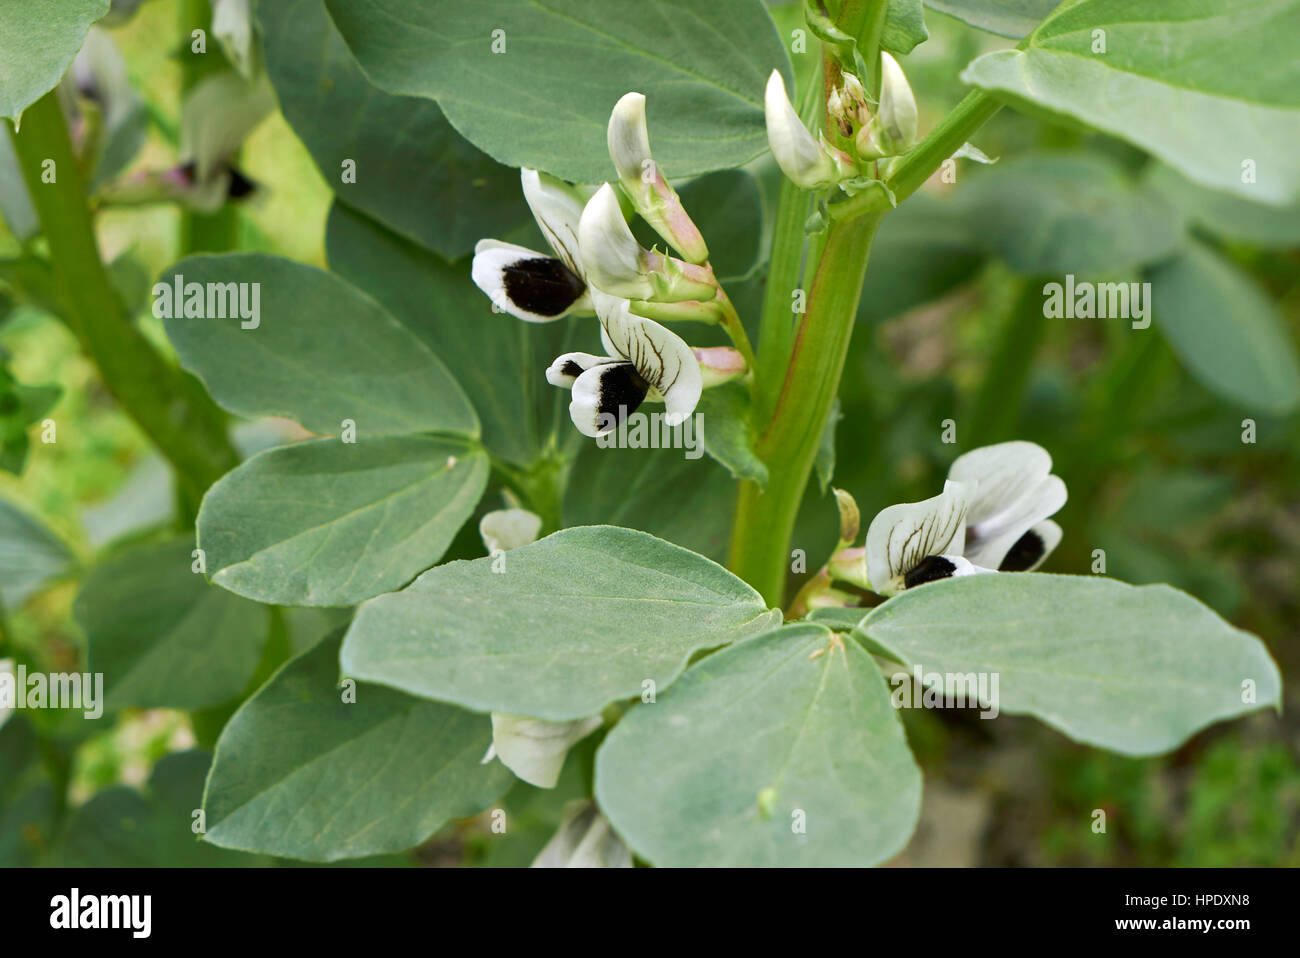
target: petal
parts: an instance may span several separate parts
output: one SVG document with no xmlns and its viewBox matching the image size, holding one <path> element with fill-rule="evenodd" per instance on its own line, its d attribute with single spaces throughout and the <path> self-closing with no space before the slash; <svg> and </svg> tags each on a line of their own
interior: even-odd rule
<svg viewBox="0 0 1300 958">
<path fill-rule="evenodd" d="M 496 240 L 484 239 L 476 244 L 471 276 L 475 283 L 499 309 L 528 322 L 551 322 L 573 311 L 589 306 L 585 282 L 559 259 Z"/>
<path fill-rule="evenodd" d="M 580 800 L 566 805 L 561 825 L 552 838 L 534 860 L 531 867 L 546 868 L 575 868 L 632 867 L 631 852 L 614 831 L 593 800 Z"/>
<path fill-rule="evenodd" d="M 631 299 L 649 299 L 655 295 L 655 287 L 645 266 L 644 251 L 631 232 L 611 185 L 606 182 L 586 204 L 579 225 L 579 246 L 588 279 L 593 286 L 608 294 Z"/>
<path fill-rule="evenodd" d="M 648 192 L 648 184 L 643 178 L 648 167 L 647 162 L 653 163 L 646 122 L 644 94 L 629 92 L 618 101 L 611 113 L 607 129 L 607 142 L 609 153 L 620 179 L 629 191 Z"/>
<path fill-rule="evenodd" d="M 572 386 L 572 398 L 569 408 L 572 421 L 583 435 L 594 437 L 614 431 L 645 399 L 649 387 L 630 361 L 614 361 L 595 366 L 576 378 Z"/>
<path fill-rule="evenodd" d="M 552 385 L 561 388 L 571 389 L 576 379 L 588 370 L 598 365 L 619 362 L 616 358 L 607 355 L 599 356 L 582 352 L 573 352 L 560 355 L 546 371 L 547 381 Z"/>
<path fill-rule="evenodd" d="M 1008 551 L 1032 526 L 1057 512 L 1065 503 L 1067 495 L 1063 481 L 1051 474 L 1051 457 L 1043 448 L 1031 442 L 1013 441 L 975 449 L 954 460 L 948 474 L 950 479 L 967 484 L 973 491 L 967 522 L 967 535 L 964 555 L 977 565 L 999 568 Z"/>
<path fill-rule="evenodd" d="M 774 69 L 765 88 L 765 116 L 769 145 L 776 161 L 787 177 L 804 189 L 817 189 L 831 185 L 834 181 L 832 163 L 805 126 L 788 97 L 781 73 Z"/>
<path fill-rule="evenodd" d="M 631 313 L 629 303 L 625 300 L 594 296 L 593 301 L 602 325 L 602 338 L 614 353 L 633 363 L 640 378 L 662 397 L 666 405 L 666 423 L 671 426 L 679 425 L 694 412 L 703 388 L 703 377 L 696 357 L 684 340 L 662 325 Z"/>
<path fill-rule="evenodd" d="M 528 510 L 519 508 L 490 511 L 479 522 L 479 533 L 489 554 L 498 550 L 507 551 L 534 542 L 542 526 L 542 518 Z"/>
<path fill-rule="evenodd" d="M 726 383 L 742 376 L 748 371 L 747 363 L 739 351 L 731 347 L 709 347 L 705 348 L 693 348 L 692 351 L 700 367 L 703 388 L 708 388 Z"/>
<path fill-rule="evenodd" d="M 867 572 L 873 590 L 883 595 L 891 595 L 905 587 L 904 578 L 928 556 L 950 554 L 961 555 L 964 547 L 966 514 L 969 500 L 969 489 L 961 483 L 948 480 L 941 495 L 919 502 L 890 506 L 877 514 L 870 524 L 865 541 Z"/>
<path fill-rule="evenodd" d="M 878 117 L 895 153 L 905 152 L 915 142 L 918 124 L 917 106 L 913 93 L 901 67 L 891 54 L 881 50 L 881 93 Z"/>
<path fill-rule="evenodd" d="M 532 169 L 522 168 L 521 182 L 525 199 L 541 230 L 556 255 L 578 276 L 585 276 L 578 245 L 578 226 L 583 210 L 583 202 L 573 189 L 558 179 Z"/>
<path fill-rule="evenodd" d="M 904 588 L 909 589 L 930 582 L 973 574 L 990 573 L 998 571 L 974 565 L 967 559 L 960 555 L 948 554 L 938 554 L 924 557 L 904 578 Z"/>
<path fill-rule="evenodd" d="M 569 722 L 550 722 L 522 716 L 493 712 L 491 716 L 495 756 L 520 779 L 541 788 L 552 788 L 556 786 L 568 749 L 600 726 L 603 720 L 600 715 Z"/>
<path fill-rule="evenodd" d="M 1035 525 L 1017 540 L 1010 548 L 998 567 L 999 571 L 1018 571 L 1029 572 L 1037 570 L 1059 543 L 1062 537 L 1061 526 L 1050 520 L 1046 520 Z"/>
</svg>

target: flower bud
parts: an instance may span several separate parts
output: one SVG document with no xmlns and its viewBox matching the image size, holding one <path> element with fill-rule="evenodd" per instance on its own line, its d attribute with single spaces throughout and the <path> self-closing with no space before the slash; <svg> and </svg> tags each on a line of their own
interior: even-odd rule
<svg viewBox="0 0 1300 958">
<path fill-rule="evenodd" d="M 800 187 L 810 190 L 832 186 L 836 180 L 832 163 L 817 141 L 803 124 L 789 99 L 780 72 L 774 69 L 767 84 L 765 98 L 766 124 L 770 148 L 776 161 L 786 176 Z"/>
<path fill-rule="evenodd" d="M 864 547 L 840 549 L 831 559 L 827 566 L 830 576 L 835 580 L 849 583 L 865 589 L 870 589 L 871 585 L 868 577 Z"/>
<path fill-rule="evenodd" d="M 629 229 L 612 186 L 606 182 L 587 202 L 578 225 L 579 248 L 588 281 L 600 291 L 613 296 L 635 300 L 710 300 L 716 295 L 717 289 L 710 270 L 643 249 Z"/>
<path fill-rule="evenodd" d="M 860 512 L 855 500 L 851 494 L 838 488 L 831 489 L 835 497 L 840 516 L 841 524 L 840 541 L 846 545 L 851 545 L 857 538 L 860 528 Z"/>
<path fill-rule="evenodd" d="M 623 188 L 631 200 L 637 212 L 662 238 L 688 261 L 697 264 L 707 262 L 709 254 L 704 239 L 682 205 L 679 196 L 668 183 L 651 154 L 645 115 L 645 97 L 639 93 L 631 92 L 622 97 L 612 111 L 607 130 L 608 149 Z"/>
<path fill-rule="evenodd" d="M 881 87 L 880 106 L 876 119 L 878 123 L 877 142 L 887 151 L 882 155 L 896 155 L 906 152 L 916 141 L 918 121 L 917 105 L 913 94 L 900 65 L 887 51 L 881 51 Z"/>
<path fill-rule="evenodd" d="M 736 349 L 729 347 L 710 347 L 706 348 L 692 348 L 699 365 L 703 381 L 703 388 L 710 388 L 738 378 L 746 374 L 747 364 L 741 353 Z"/>
</svg>

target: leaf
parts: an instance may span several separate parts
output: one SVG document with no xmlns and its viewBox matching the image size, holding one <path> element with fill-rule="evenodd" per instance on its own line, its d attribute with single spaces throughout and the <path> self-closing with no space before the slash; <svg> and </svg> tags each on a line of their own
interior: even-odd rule
<svg viewBox="0 0 1300 958">
<path fill-rule="evenodd" d="M 521 224 L 528 215 L 520 199 L 518 174 L 483 155 L 457 134 L 436 103 L 422 98 L 392 96 L 371 85 L 351 55 L 326 12 L 323 0 L 279 0 L 259 6 L 267 69 L 286 119 L 307 147 L 327 183 L 343 201 L 405 237 L 451 260 L 469 253 L 478 239 L 507 231 Z M 355 163 L 355 182 L 343 182 L 344 162 Z"/>
<path fill-rule="evenodd" d="M 205 775 L 212 760 L 207 752 L 192 750 L 164 756 L 155 766 L 143 792 L 121 784 L 100 791 L 74 812 L 59 846 L 58 864 L 63 867 L 93 868 L 106 867 L 249 867 L 270 865 L 270 861 L 215 848 L 192 831 L 193 813 L 199 809 Z"/>
<path fill-rule="evenodd" d="M 1193 376 L 1213 392 L 1244 407 L 1278 414 L 1292 411 L 1300 402 L 1300 367 L 1292 337 L 1271 298 L 1249 274 L 1199 243 L 1190 243 L 1180 256 L 1155 266 L 1149 273 L 1156 326 Z"/>
<path fill-rule="evenodd" d="M 279 415 L 295 419 L 312 432 L 328 435 L 340 432 L 343 419 L 353 419 L 359 439 L 426 431 L 478 436 L 478 419 L 459 385 L 434 353 L 376 302 L 337 276 L 287 259 L 259 254 L 187 257 L 162 275 L 154 293 L 173 288 L 180 277 L 186 289 L 205 283 L 205 317 L 176 315 L 166 320 L 167 333 L 185 367 L 200 377 L 219 404 L 232 412 L 248 417 Z M 220 285 L 229 297 L 231 283 L 241 284 L 241 304 L 259 303 L 257 319 L 219 318 L 220 301 L 210 291 Z"/>
<path fill-rule="evenodd" d="M 503 164 L 539 168 L 573 182 L 600 183 L 614 172 L 606 152 L 606 127 L 612 106 L 630 89 L 645 94 L 655 158 L 669 176 L 680 178 L 742 165 L 767 149 L 763 110 L 763 87 L 772 69 L 780 69 L 789 84 L 791 71 L 783 43 L 759 0 L 719 0 L 705 5 L 686 0 L 551 0 L 545 4 L 514 0 L 481 0 L 471 5 L 454 0 L 326 0 L 335 25 L 372 81 L 389 92 L 435 98 L 453 125 L 467 139 Z"/>
<path fill-rule="evenodd" d="M 749 639 L 702 660 L 653 703 L 635 706 L 609 734 L 597 754 L 595 792 L 598 803 L 630 848 L 654 864 L 667 867 L 772 866 L 861 867 L 887 860 L 903 847 L 916 824 L 922 782 L 881 674 L 869 656 L 853 643 L 833 642 L 825 627 L 801 622 Z"/>
<path fill-rule="evenodd" d="M 644 533 L 608 526 L 570 528 L 504 554 L 504 572 L 494 572 L 494 558 L 455 562 L 432 569 L 403 591 L 365 603 L 358 611 L 344 643 L 341 659 L 344 674 L 479 711 L 501 711 L 559 722 L 594 716 L 613 701 L 640 695 L 647 680 L 661 691 L 679 675 L 694 652 L 727 644 L 768 629 L 780 621 L 780 611 L 766 609 L 759 594 L 729 572 L 705 558 Z"/>
<path fill-rule="evenodd" d="M 328 439 L 275 448 L 256 455 L 218 481 L 205 495 L 198 518 L 198 545 L 205 550 L 208 574 L 217 585 L 259 601 L 291 605 L 345 606 L 401 586 L 439 559 L 459 528 L 469 518 L 485 488 L 489 469 L 484 452 L 450 440 L 418 437 L 395 437 L 350 444 Z"/>
<path fill-rule="evenodd" d="M 1280 702 L 1280 674 L 1260 640 L 1230 625 L 1191 596 L 1165 585 L 1136 587 L 1101 577 L 1003 573 L 952 579 L 906 591 L 875 608 L 858 630 L 911 668 L 944 675 L 944 689 L 956 690 L 954 677 L 983 672 L 998 676 L 1000 711 L 1035 716 L 1075 740 L 1130 755 L 1166 753 L 1209 724 Z M 1254 682 L 1255 702 L 1243 703 L 1243 682 Z"/>
<path fill-rule="evenodd" d="M 60 575 L 72 565 L 74 558 L 62 540 L 42 524 L 5 499 L 0 499 L 0 595 L 5 606 L 15 607 L 49 580 Z"/>
<path fill-rule="evenodd" d="M 601 448 L 591 441 L 584 443 L 570 470 L 563 503 L 564 525 L 571 526 L 607 523 L 643 531 L 720 562 L 727 551 L 737 486 L 726 470 L 707 459 L 686 460 L 684 449 L 657 449 Z"/>
<path fill-rule="evenodd" d="M 0 90 L 0 117 L 10 117 L 17 123 L 24 109 L 56 86 L 82 45 L 90 25 L 109 11 L 109 0 L 46 0 L 41 3 L 7 3 L 0 6 Z"/>
<path fill-rule="evenodd" d="M 1262 202 L 1284 204 L 1300 198 L 1300 154 L 1294 147 L 1300 136 L 1300 61 L 1291 55 L 1300 25 L 1300 0 L 1240 0 L 1229 7 L 1215 4 L 1172 6 L 1165 0 L 1080 0 L 1062 5 L 1036 28 L 1024 49 L 995 51 L 977 58 L 964 71 L 961 79 L 1018 104 L 1073 118 L 1129 142 L 1161 158 L 1198 183 Z"/>
<path fill-rule="evenodd" d="M 926 193 L 918 193 L 884 218 L 872 248 L 858 309 L 858 322 L 874 323 L 899 316 L 914 308 L 936 300 L 973 277 L 985 261 L 977 229 L 958 202 L 941 200 Z M 917 263 L 924 263 L 926 268 L 916 269 Z"/>
<path fill-rule="evenodd" d="M 714 459 L 728 469 L 736 479 L 747 479 L 766 486 L 768 469 L 754 451 L 749 422 L 750 412 L 750 396 L 748 388 L 743 383 L 733 382 L 705 389 L 697 406 L 697 414 L 701 417 L 702 437 L 705 451 Z"/>
<path fill-rule="evenodd" d="M 1184 240 L 1183 218 L 1152 192 L 1133 184 L 1117 164 L 1090 152 L 1046 154 L 1005 161 L 969 181 L 956 200 L 970 228 L 987 251 L 1002 258 L 1015 271 L 1028 275 L 1095 275 L 1121 271 L 1166 257 Z"/>
<path fill-rule="evenodd" d="M 1236 195 L 1199 186 L 1169 167 L 1154 163 L 1147 180 L 1155 191 L 1207 232 L 1233 240 L 1267 248 L 1286 249 L 1300 247 L 1300 201 L 1285 207 L 1271 206 L 1249 200 Z"/>
<path fill-rule="evenodd" d="M 924 9 L 922 0 L 890 0 L 884 25 L 880 39 L 881 46 L 896 54 L 908 54 L 918 45 L 928 39 L 929 34 L 924 21 Z"/>
<path fill-rule="evenodd" d="M 314 861 L 328 861 L 407 849 L 424 841 L 448 820 L 470 816 L 486 808 L 506 790 L 513 778 L 499 763 L 480 764 L 492 738 L 487 717 L 366 685 L 355 687 L 355 702 L 345 702 L 338 671 L 339 638 L 337 634 L 289 662 L 234 715 L 221 734 L 203 798 L 207 821 L 207 842 L 225 847 Z"/>
<path fill-rule="evenodd" d="M 528 324 L 506 314 L 493 314 L 489 300 L 471 283 L 468 262 L 451 265 L 337 201 L 329 213 L 326 242 L 331 269 L 372 295 L 453 370 L 481 420 L 483 443 L 497 455 L 512 463 L 527 464 L 540 454 L 561 414 L 566 430 L 568 394 L 545 381 L 544 371 L 554 357 L 577 347 L 568 343 L 575 331 L 584 327 L 595 345 L 599 327 L 593 318 L 579 318 L 547 324 Z"/>
<path fill-rule="evenodd" d="M 1018 40 L 1030 33 L 1039 22 L 1052 12 L 1061 0 L 924 0 L 927 6 L 987 32 Z"/>
<path fill-rule="evenodd" d="M 88 637 L 89 671 L 105 676 L 105 709 L 110 712 L 126 707 L 196 710 L 226 702 L 244 689 L 255 672 L 270 629 L 267 608 L 210 585 L 202 574 L 194 573 L 191 540 L 128 547 L 92 570 L 76 601 L 76 617 Z"/>
</svg>

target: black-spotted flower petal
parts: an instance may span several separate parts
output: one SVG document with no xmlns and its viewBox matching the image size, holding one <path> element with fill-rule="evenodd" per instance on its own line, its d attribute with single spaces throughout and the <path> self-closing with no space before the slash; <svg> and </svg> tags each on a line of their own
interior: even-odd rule
<svg viewBox="0 0 1300 958">
<path fill-rule="evenodd" d="M 873 590 L 882 595 L 892 595 L 907 588 L 944 578 L 990 571 L 974 565 L 962 555 L 971 490 L 959 482 L 947 481 L 941 495 L 920 502 L 891 505 L 876 515 L 869 526 L 865 542 L 865 559 L 867 575 Z"/>
<path fill-rule="evenodd" d="M 1045 525 L 1044 521 L 1062 508 L 1067 498 L 1066 486 L 1060 478 L 1051 474 L 1051 457 L 1043 448 L 1031 442 L 1012 441 L 979 448 L 959 456 L 950 467 L 948 478 L 967 486 L 972 492 L 966 518 L 965 547 L 962 554 L 975 565 L 1006 571 L 1030 571 L 1041 563 L 1060 540 L 1060 529 L 1055 524 Z"/>
</svg>

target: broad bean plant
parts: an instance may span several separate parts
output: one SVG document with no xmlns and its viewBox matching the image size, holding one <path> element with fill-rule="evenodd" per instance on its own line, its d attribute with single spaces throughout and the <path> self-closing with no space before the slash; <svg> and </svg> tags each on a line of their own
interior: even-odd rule
<svg viewBox="0 0 1300 958">
<path fill-rule="evenodd" d="M 29 515 L 6 504 L 7 549 L 25 594 L 71 579 L 85 648 L 69 660 L 110 720 L 157 709 L 181 711 L 195 747 L 167 756 L 128 795 L 159 863 L 333 861 L 403 854 L 441 833 L 480 834 L 489 861 L 548 866 L 864 866 L 890 861 L 909 845 L 924 797 L 907 711 L 962 707 L 992 722 L 1027 715 L 1076 743 L 1129 756 L 1162 755 L 1216 723 L 1282 707 L 1282 677 L 1266 645 L 1187 581 L 1125 583 L 1126 540 L 1093 535 L 1125 450 L 1153 434 L 1138 415 L 1170 381 L 1232 411 L 1215 441 L 1243 456 L 1285 443 L 1300 396 L 1300 366 L 1275 297 L 1243 267 L 1241 249 L 1300 246 L 1300 113 L 1297 0 L 942 0 L 551 0 L 186 0 L 178 5 L 179 117 L 145 94 L 114 33 L 160 3 L 54 0 L 0 10 L 0 200 L 10 236 L 0 270 L 6 308 L 28 307 L 61 320 L 111 399 L 147 440 L 169 477 L 153 522 L 81 555 Z M 92 712 L 42 711 L 32 684 L 48 658 L 6 633 L 0 675 L 0 800 L 40 794 L 50 809 L 31 861 L 88 861 L 107 808 L 69 801 L 69 782 Z M 248 224 L 276 195 L 251 140 L 270 114 L 293 130 L 331 196 L 319 256 L 286 256 Z M 919 322 L 915 349 L 945 355 L 962 336 L 977 343 L 978 362 L 924 379 L 881 345 L 883 322 L 961 296 L 988 273 L 1006 295 L 966 324 Z M 5 468 L 16 473 L 64 440 L 53 392 L 5 370 Z M 167 209 L 179 225 L 175 261 L 142 277 L 103 238 L 114 214 Z M 1077 334 L 1092 338 L 1075 379 L 1045 382 L 1046 352 Z"/>
</svg>

